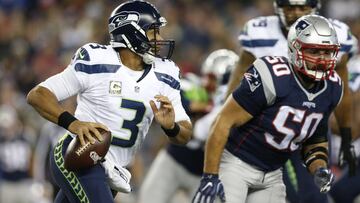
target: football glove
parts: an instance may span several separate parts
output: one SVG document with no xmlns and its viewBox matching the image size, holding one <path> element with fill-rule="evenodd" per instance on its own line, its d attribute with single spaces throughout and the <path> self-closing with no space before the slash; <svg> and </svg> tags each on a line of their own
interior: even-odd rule
<svg viewBox="0 0 360 203">
<path fill-rule="evenodd" d="M 314 181 L 316 185 L 320 188 L 320 192 L 322 193 L 326 193 L 329 191 L 334 180 L 334 176 L 331 171 L 330 169 L 322 168 L 318 168 L 315 172 L 314 177 Z"/>
<path fill-rule="evenodd" d="M 200 185 L 192 201 L 192 203 L 213 203 L 217 195 L 220 198 L 221 202 L 225 202 L 225 195 L 223 185 L 218 177 L 218 174 L 208 174 L 204 173 L 200 183 Z"/>
<path fill-rule="evenodd" d="M 356 157 L 354 149 L 354 147 L 351 143 L 351 129 L 349 128 L 340 128 L 341 140 L 342 138 L 341 144 L 339 158 L 339 164 L 341 167 L 345 165 L 345 163 L 347 163 L 349 168 L 349 176 L 355 176 L 356 174 Z"/>
<path fill-rule="evenodd" d="M 130 183 L 131 175 L 129 171 L 127 169 L 120 166 L 116 166 L 115 164 L 108 160 L 106 160 L 100 163 L 105 170 L 105 172 L 107 179 L 107 181 L 111 189 L 118 191 L 118 192 L 129 193 L 131 192 L 131 188 Z"/>
</svg>

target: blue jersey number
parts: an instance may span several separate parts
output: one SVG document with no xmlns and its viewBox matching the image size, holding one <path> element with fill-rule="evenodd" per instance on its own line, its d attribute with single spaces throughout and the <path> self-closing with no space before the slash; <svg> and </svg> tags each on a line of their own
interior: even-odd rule
<svg viewBox="0 0 360 203">
<path fill-rule="evenodd" d="M 101 48 L 102 49 L 106 49 L 106 46 L 104 45 L 102 45 L 94 43 L 89 45 L 92 49 L 97 49 Z"/>
<path fill-rule="evenodd" d="M 253 27 L 267 27 L 267 20 L 265 17 L 264 19 L 260 19 L 259 21 L 253 23 Z"/>
<path fill-rule="evenodd" d="M 143 103 L 141 102 L 131 100 L 123 99 L 120 108 L 135 112 L 135 115 L 133 119 L 129 120 L 124 119 L 122 126 L 122 129 L 129 131 L 129 135 L 126 138 L 115 135 L 113 135 L 112 144 L 117 146 L 126 147 L 132 147 L 135 143 L 137 139 L 139 131 L 139 127 L 137 126 L 143 119 L 146 109 Z"/>
</svg>

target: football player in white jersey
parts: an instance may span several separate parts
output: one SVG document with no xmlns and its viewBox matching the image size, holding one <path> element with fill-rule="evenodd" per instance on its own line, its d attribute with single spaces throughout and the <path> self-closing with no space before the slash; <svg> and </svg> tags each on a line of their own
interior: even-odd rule
<svg viewBox="0 0 360 203">
<path fill-rule="evenodd" d="M 240 54 L 240 61 L 237 67 L 233 73 L 230 80 L 227 95 L 229 95 L 239 84 L 243 74 L 255 59 L 267 55 L 288 57 L 288 53 L 286 37 L 289 27 L 300 17 L 307 14 L 313 14 L 317 12 L 321 6 L 320 0 L 275 0 L 274 5 L 275 11 L 277 15 L 257 17 L 248 21 L 244 27 L 239 37 L 239 40 L 243 50 Z M 336 66 L 336 70 L 344 82 L 344 95 L 341 103 L 334 112 L 338 123 L 341 128 L 342 146 L 341 148 L 343 156 L 343 160 L 349 164 L 352 176 L 355 171 L 355 159 L 351 150 L 351 117 L 350 113 L 352 108 L 347 78 L 348 74 L 346 66 L 349 57 L 356 48 L 356 39 L 351 33 L 349 27 L 344 23 L 337 20 L 330 19 L 335 28 L 341 47 L 338 56 L 338 61 Z M 304 181 L 298 181 L 296 184 L 296 177 L 292 183 L 299 186 L 298 190 L 300 201 L 309 202 L 322 202 L 327 201 L 326 196 L 314 191 L 314 194 L 312 195 L 305 191 L 317 190 L 308 176 L 309 184 Z M 301 171 L 297 171 L 298 180 L 305 180 L 300 173 L 307 175 L 306 171 L 303 168 Z M 307 200 L 308 196 L 318 198 L 318 200 L 313 199 Z M 301 169 L 301 163 L 296 163 Z"/>
<path fill-rule="evenodd" d="M 131 174 L 124 168 L 132 159 L 134 154 L 143 142 L 153 118 L 159 123 L 171 142 L 178 144 L 185 144 L 190 140 L 192 132 L 192 125 L 188 116 L 182 106 L 180 95 L 179 69 L 174 62 L 169 60 L 174 44 L 173 40 L 163 40 L 159 32 L 160 27 L 165 25 L 166 21 L 152 4 L 144 1 L 128 1 L 115 8 L 111 14 L 109 20 L 110 45 L 103 45 L 92 43 L 86 44 L 78 50 L 67 68 L 62 72 L 49 78 L 30 91 L 27 98 L 28 102 L 45 118 L 67 129 L 70 135 L 66 135 L 60 140 L 51 156 L 51 169 L 56 182 L 61 189 L 56 198 L 55 202 L 113 202 L 112 191 L 131 192 L 129 181 Z M 66 170 L 63 166 L 63 156 L 68 145 L 74 136 L 78 136 L 82 145 L 86 139 L 93 143 L 97 139 L 101 140 L 101 136 L 96 128 L 100 128 L 111 131 L 113 137 L 110 148 L 103 162 L 83 171 L 73 172 Z M 64 110 L 59 106 L 59 101 L 77 94 L 77 107 L 74 116 Z"/>
</svg>

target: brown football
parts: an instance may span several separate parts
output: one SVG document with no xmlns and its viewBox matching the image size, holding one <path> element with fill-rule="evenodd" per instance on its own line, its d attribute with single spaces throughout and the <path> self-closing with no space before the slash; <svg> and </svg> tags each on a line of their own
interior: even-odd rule
<svg viewBox="0 0 360 203">
<path fill-rule="evenodd" d="M 99 131 L 103 138 L 102 142 L 98 141 L 95 137 L 95 144 L 91 144 L 85 137 L 85 145 L 81 147 L 80 141 L 78 137 L 74 138 L 70 143 L 65 153 L 64 159 L 65 163 L 65 169 L 72 171 L 78 171 L 84 169 L 89 168 L 93 166 L 103 159 L 108 151 L 111 143 L 112 137 L 111 132 L 103 130 L 98 128 Z"/>
</svg>

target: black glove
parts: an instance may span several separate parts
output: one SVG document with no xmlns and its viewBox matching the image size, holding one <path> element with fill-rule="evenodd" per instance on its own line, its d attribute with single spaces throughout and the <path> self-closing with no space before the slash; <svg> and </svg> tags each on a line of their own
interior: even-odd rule
<svg viewBox="0 0 360 203">
<path fill-rule="evenodd" d="M 314 176 L 314 181 L 316 185 L 320 188 L 320 192 L 322 193 L 326 193 L 329 191 L 334 180 L 334 176 L 331 171 L 330 169 L 322 168 L 318 168 L 315 173 Z"/>
<path fill-rule="evenodd" d="M 340 128 L 340 132 L 341 138 L 342 139 L 341 144 L 339 158 L 339 164 L 341 167 L 344 166 L 345 162 L 348 164 L 349 170 L 349 177 L 357 175 L 356 174 L 356 158 L 354 148 L 352 144 L 351 143 L 351 129 L 349 128 Z"/>
<path fill-rule="evenodd" d="M 204 173 L 200 183 L 199 189 L 197 191 L 192 201 L 192 203 L 213 203 L 217 195 L 220 198 L 221 202 L 225 202 L 225 195 L 223 186 L 217 174 L 208 174 Z"/>
</svg>

